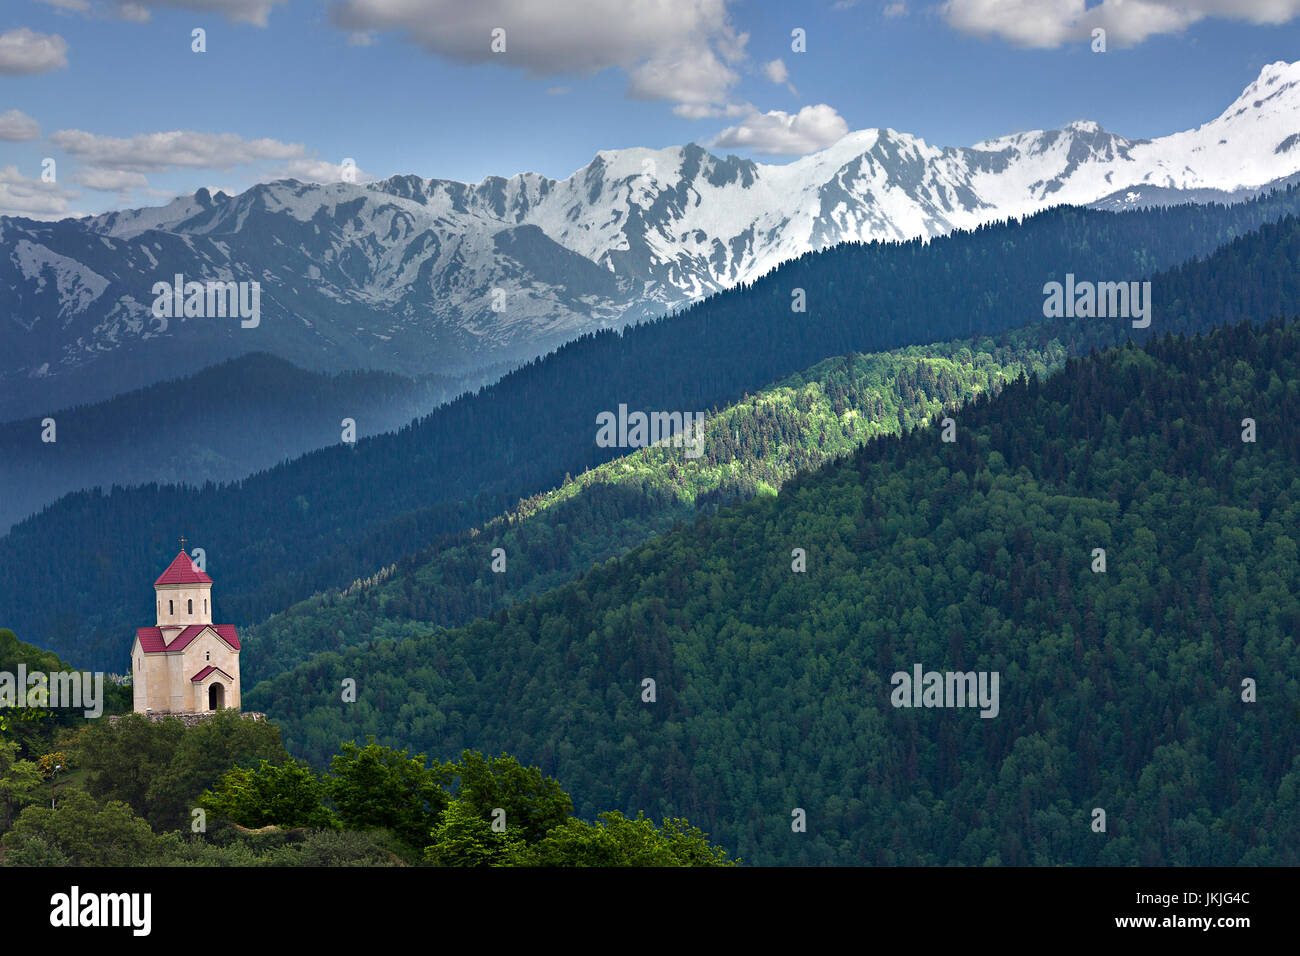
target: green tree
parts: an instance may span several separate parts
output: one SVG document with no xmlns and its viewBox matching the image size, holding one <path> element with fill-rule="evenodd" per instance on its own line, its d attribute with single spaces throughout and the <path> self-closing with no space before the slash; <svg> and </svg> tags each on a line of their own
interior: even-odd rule
<svg viewBox="0 0 1300 956">
<path fill-rule="evenodd" d="M 516 758 L 503 754 L 498 758 L 485 759 L 481 753 L 466 750 L 454 768 L 460 782 L 456 792 L 457 800 L 472 810 L 481 820 L 490 821 L 496 808 L 504 809 L 508 827 L 518 828 L 524 840 L 531 842 L 538 840 L 554 827 L 563 823 L 572 813 L 572 800 L 554 779 L 544 776 L 537 767 L 524 767 Z"/>
<path fill-rule="evenodd" d="M 169 761 L 186 728 L 179 719 L 154 722 L 139 714 L 125 715 L 115 726 L 101 720 L 87 727 L 80 739 L 80 765 L 89 771 L 85 787 L 92 796 L 106 801 L 114 800 L 126 803 L 140 813 L 146 813 L 150 805 L 149 788 Z"/>
<path fill-rule="evenodd" d="M 424 851 L 424 861 L 439 866 L 472 867 L 506 865 L 511 857 L 523 843 L 523 836 L 519 828 L 507 826 L 506 832 L 494 831 L 491 822 L 480 815 L 476 807 L 465 801 L 457 799 L 450 802 L 432 833 L 433 842 Z"/>
<path fill-rule="evenodd" d="M 188 829 L 192 810 L 199 794 L 211 787 L 225 771 L 234 766 L 251 767 L 261 760 L 281 765 L 288 755 L 282 744 L 279 727 L 267 721 L 255 721 L 244 718 L 237 711 L 226 709 L 186 730 L 179 737 L 169 759 L 158 771 L 147 790 L 148 808 L 144 814 L 156 830 Z"/>
<path fill-rule="evenodd" d="M 682 819 L 665 819 L 661 830 L 641 814 L 635 819 L 628 819 L 616 810 L 601 814 L 594 825 L 571 817 L 535 844 L 516 846 L 510 856 L 509 864 L 519 866 L 734 866 L 738 861 L 728 860 L 725 849 L 709 843 L 705 834 Z"/>
<path fill-rule="evenodd" d="M 69 866 L 74 863 L 60 848 L 40 836 L 32 835 L 11 848 L 6 848 L 2 865 L 18 867 L 46 867 Z"/>
<path fill-rule="evenodd" d="M 307 765 L 291 758 L 279 766 L 264 759 L 257 769 L 235 767 L 224 774 L 215 787 L 199 796 L 199 805 L 207 811 L 229 819 L 243 827 L 256 828 L 272 825 L 284 828 L 306 827 L 316 829 L 332 829 L 338 825 L 334 815 L 323 805 L 326 789 L 320 777 Z"/>
<path fill-rule="evenodd" d="M 399 751 L 378 745 L 372 737 L 364 748 L 347 741 L 332 760 L 325 784 L 343 827 L 352 830 L 386 828 L 411 849 L 417 850 L 427 843 L 430 830 L 437 825 L 450 798 L 442 785 L 450 779 L 450 769 L 438 762 L 429 767 L 423 754 L 410 759 L 405 750 Z"/>
<path fill-rule="evenodd" d="M 213 785 L 224 772 L 234 766 L 250 766 L 263 759 L 279 764 L 286 758 L 278 727 L 268 722 L 244 719 L 235 710 L 224 710 L 190 728 L 174 717 L 154 722 L 139 714 L 126 714 L 114 725 L 98 720 L 83 732 L 80 739 L 80 765 L 90 771 L 86 789 L 96 798 L 126 802 L 158 831 L 187 829 L 198 796 Z"/>
<path fill-rule="evenodd" d="M 34 804 L 23 810 L 11 830 L 0 842 L 5 848 L 5 864 L 24 865 L 21 861 L 62 855 L 71 865 L 92 866 L 128 866 L 146 864 L 156 855 L 157 839 L 147 822 L 137 817 L 126 803 L 119 801 L 100 803 L 86 792 L 73 789 L 63 795 L 56 809 Z"/>
<path fill-rule="evenodd" d="M 0 833 L 8 830 L 12 823 L 14 814 L 23 807 L 37 801 L 40 796 L 43 777 L 39 765 L 33 761 L 16 759 L 19 748 L 18 743 L 0 738 Z"/>
</svg>

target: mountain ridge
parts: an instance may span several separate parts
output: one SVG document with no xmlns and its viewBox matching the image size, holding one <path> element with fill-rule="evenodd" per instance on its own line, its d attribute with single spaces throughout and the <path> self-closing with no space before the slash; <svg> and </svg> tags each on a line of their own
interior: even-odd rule
<svg viewBox="0 0 1300 956">
<path fill-rule="evenodd" d="M 195 487 L 238 480 L 339 440 L 343 418 L 352 418 L 359 439 L 398 429 L 459 395 L 472 391 L 509 370 L 503 367 L 470 377 L 407 376 L 375 371 L 324 373 L 306 371 L 268 353 L 252 352 L 214 364 L 195 373 L 123 393 L 105 401 L 51 411 L 57 440 L 48 444 L 38 439 L 45 430 L 41 416 L 0 423 L 0 474 L 5 494 L 0 497 L 0 533 L 63 495 L 85 489 L 165 482 Z"/>
<path fill-rule="evenodd" d="M 198 353 L 222 359 L 253 350 L 269 351 L 311 370 L 375 369 L 410 374 L 461 374 L 489 361 L 524 361 L 588 331 L 624 326 L 763 275 L 782 262 L 846 241 L 925 239 L 1061 204 L 1088 204 L 1132 188 L 1233 193 L 1279 181 L 1300 172 L 1300 67 L 1299 63 L 1271 63 L 1218 117 L 1193 129 L 1154 139 L 1127 139 L 1086 121 L 989 139 L 968 147 L 941 147 L 889 128 L 852 132 L 831 146 L 782 166 L 714 155 L 699 145 L 603 150 L 564 181 L 526 172 L 471 184 L 402 174 L 370 183 L 305 184 L 292 179 L 260 184 L 234 197 L 202 190 L 163 206 L 50 223 L 0 217 L 0 241 L 12 249 L 0 262 L 0 286 L 10 289 L 16 307 L 9 323 L 0 325 L 0 382 L 14 418 L 148 383 L 158 368 L 194 372 Z M 251 331 L 217 319 L 157 319 L 150 314 L 152 283 L 185 278 L 262 282 L 263 322 Z M 112 355 L 112 376 L 101 368 Z"/>
</svg>

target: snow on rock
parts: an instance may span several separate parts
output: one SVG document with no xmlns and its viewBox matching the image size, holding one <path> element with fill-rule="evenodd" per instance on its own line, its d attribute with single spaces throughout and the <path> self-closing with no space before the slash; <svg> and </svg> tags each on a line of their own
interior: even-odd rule
<svg viewBox="0 0 1300 956">
<path fill-rule="evenodd" d="M 82 317 L 58 352 L 40 357 L 59 370 L 78 356 L 148 337 L 194 334 L 195 323 L 164 323 L 148 315 L 152 284 L 183 271 L 187 280 L 260 280 L 265 334 L 306 330 L 284 356 L 300 362 L 327 353 L 338 363 L 426 372 L 451 348 L 466 362 L 527 359 L 586 330 L 616 326 L 757 277 L 788 259 L 841 242 L 927 238 L 1067 202 L 1121 208 L 1180 190 L 1218 198 L 1300 174 L 1300 63 L 1273 63 L 1218 116 L 1197 128 L 1150 140 L 1124 138 L 1084 118 L 1057 130 L 1019 132 L 964 147 L 942 147 L 891 128 L 854 131 L 829 147 L 782 165 L 715 156 L 698 145 L 605 150 L 563 181 L 528 172 L 473 184 L 403 175 L 372 183 L 311 184 L 290 180 L 258 185 L 234 197 L 202 190 L 160 206 L 47 224 L 0 218 L 0 236 L 13 263 L 7 275 L 33 326 L 45 314 Z M 57 287 L 57 309 L 48 304 L 51 278 Z M 498 292 L 505 295 L 506 310 L 492 308 Z"/>
</svg>

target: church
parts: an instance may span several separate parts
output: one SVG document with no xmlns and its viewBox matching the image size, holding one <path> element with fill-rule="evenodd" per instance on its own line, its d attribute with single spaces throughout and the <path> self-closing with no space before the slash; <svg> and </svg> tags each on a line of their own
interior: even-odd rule
<svg viewBox="0 0 1300 956">
<path fill-rule="evenodd" d="M 154 583 L 156 595 L 156 626 L 139 628 L 132 649 L 134 710 L 139 713 L 187 715 L 204 714 L 227 708 L 240 709 L 239 638 L 233 625 L 213 625 L 211 599 L 212 579 L 199 569 L 183 549 Z"/>
</svg>

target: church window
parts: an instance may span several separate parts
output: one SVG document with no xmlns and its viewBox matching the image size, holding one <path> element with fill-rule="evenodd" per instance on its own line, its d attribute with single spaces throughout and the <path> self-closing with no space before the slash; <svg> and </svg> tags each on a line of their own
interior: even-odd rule
<svg viewBox="0 0 1300 956">
<path fill-rule="evenodd" d="M 174 601 L 169 600 L 169 615 L 174 615 Z"/>
<path fill-rule="evenodd" d="M 210 661 L 210 651 L 207 651 L 205 655 L 205 661 Z"/>
<path fill-rule="evenodd" d="M 193 614 L 193 603 L 192 599 L 189 599 L 188 604 L 188 609 L 187 614 Z"/>
</svg>

